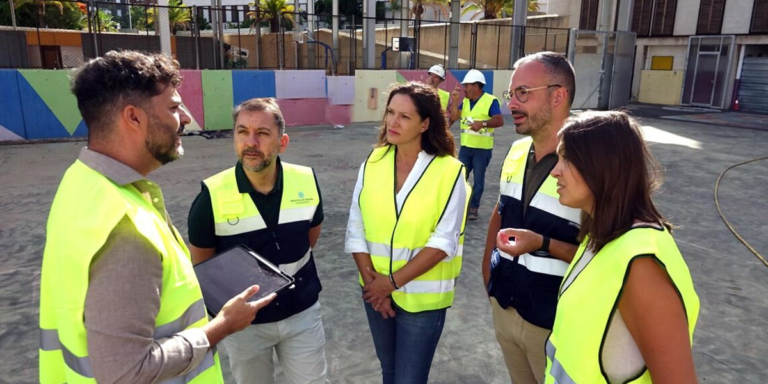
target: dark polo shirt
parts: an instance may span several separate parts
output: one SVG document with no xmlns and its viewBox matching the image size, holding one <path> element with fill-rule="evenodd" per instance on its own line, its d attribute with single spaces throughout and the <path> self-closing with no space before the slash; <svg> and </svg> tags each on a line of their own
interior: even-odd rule
<svg viewBox="0 0 768 384">
<path fill-rule="evenodd" d="M 278 156 L 277 161 L 278 176 L 273 189 L 266 195 L 255 190 L 248 179 L 240 161 L 235 167 L 236 181 L 240 192 L 249 194 L 266 224 L 268 229 L 275 229 L 278 222 L 283 189 L 283 170 L 280 158 Z M 199 248 L 215 248 L 216 244 L 215 228 L 210 193 L 206 185 L 202 182 L 202 190 L 192 204 L 188 220 L 189 243 Z M 313 228 L 321 224 L 324 219 L 322 200 L 318 183 L 318 190 L 319 204 L 310 225 Z M 315 175 L 316 185 L 317 180 Z"/>
</svg>

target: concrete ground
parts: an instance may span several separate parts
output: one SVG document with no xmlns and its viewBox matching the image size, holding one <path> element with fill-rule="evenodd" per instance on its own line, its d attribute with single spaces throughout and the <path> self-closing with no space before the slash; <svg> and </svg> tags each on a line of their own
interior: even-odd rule
<svg viewBox="0 0 768 384">
<path fill-rule="evenodd" d="M 666 169 L 666 184 L 655 199 L 661 210 L 678 227 L 675 236 L 692 272 L 701 303 L 701 313 L 695 335 L 694 350 L 697 372 L 702 383 L 765 383 L 768 372 L 768 269 L 728 231 L 717 214 L 712 193 L 717 176 L 729 165 L 767 154 L 768 132 L 728 128 L 647 118 L 643 122 L 654 153 Z M 85 142 L 0 146 L 0 366 L 0 383 L 31 383 L 37 381 L 37 346 L 39 278 L 48 209 L 61 177 Z M 352 124 L 342 130 L 320 127 L 288 129 L 292 139 L 284 160 L 315 167 L 324 197 L 325 223 L 315 254 L 324 289 L 321 298 L 326 335 L 330 380 L 336 383 L 380 383 L 380 373 L 357 285 L 355 264 L 343 248 L 349 204 L 358 169 L 376 138 L 375 123 Z M 489 213 L 497 196 L 500 162 L 511 141 L 517 139 L 509 122 L 498 133 L 480 211 L 481 219 L 468 225 L 463 269 L 453 307 L 448 312 L 445 329 L 433 363 L 430 381 L 436 383 L 509 383 L 509 379 L 493 331 L 490 310 L 481 282 L 480 264 Z M 168 208 L 181 232 L 186 235 L 186 217 L 201 180 L 235 163 L 231 139 L 207 140 L 198 136 L 183 139 L 187 154 L 183 159 L 162 168 L 150 176 L 163 187 Z M 730 171 L 721 183 L 720 200 L 724 212 L 745 239 L 764 255 L 768 255 L 768 205 L 764 196 L 768 182 L 768 162 L 757 162 Z"/>
</svg>

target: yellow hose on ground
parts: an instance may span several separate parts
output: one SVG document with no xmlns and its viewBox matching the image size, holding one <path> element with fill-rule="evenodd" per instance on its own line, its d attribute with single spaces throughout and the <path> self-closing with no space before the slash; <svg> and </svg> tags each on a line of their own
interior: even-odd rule
<svg viewBox="0 0 768 384">
<path fill-rule="evenodd" d="M 730 223 L 725 217 L 721 209 L 718 198 L 719 185 L 721 180 L 727 171 L 733 168 L 750 163 L 764 160 L 768 160 L 768 156 L 764 157 L 758 158 L 739 163 L 728 167 L 720 174 L 716 181 L 714 192 L 714 198 L 716 207 L 721 218 L 725 224 L 738 240 L 746 246 L 767 268 L 768 266 L 768 261 L 749 244 L 743 237 L 739 235 Z"/>
</svg>

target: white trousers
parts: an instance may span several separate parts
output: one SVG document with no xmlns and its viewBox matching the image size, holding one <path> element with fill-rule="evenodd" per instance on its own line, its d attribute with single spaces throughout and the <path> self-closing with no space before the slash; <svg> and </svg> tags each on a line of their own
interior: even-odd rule
<svg viewBox="0 0 768 384">
<path fill-rule="evenodd" d="M 311 307 L 284 320 L 263 324 L 252 324 L 242 331 L 231 335 L 224 339 L 223 343 L 229 356 L 231 371 L 238 384 L 273 384 L 275 380 L 274 375 L 273 347 L 288 383 L 301 384 L 321 384 L 330 383 L 327 379 L 327 365 L 324 347 L 325 338 L 321 315 L 321 307 L 319 301 Z"/>
</svg>

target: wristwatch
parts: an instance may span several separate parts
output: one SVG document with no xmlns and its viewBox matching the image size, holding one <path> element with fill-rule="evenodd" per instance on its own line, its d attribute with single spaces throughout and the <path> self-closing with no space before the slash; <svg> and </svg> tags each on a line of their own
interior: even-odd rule
<svg viewBox="0 0 768 384">
<path fill-rule="evenodd" d="M 487 121 L 483 121 L 482 124 L 483 127 L 487 127 Z"/>
<path fill-rule="evenodd" d="M 546 236 L 542 236 L 542 246 L 536 251 L 541 251 L 549 253 L 550 237 Z"/>
</svg>

